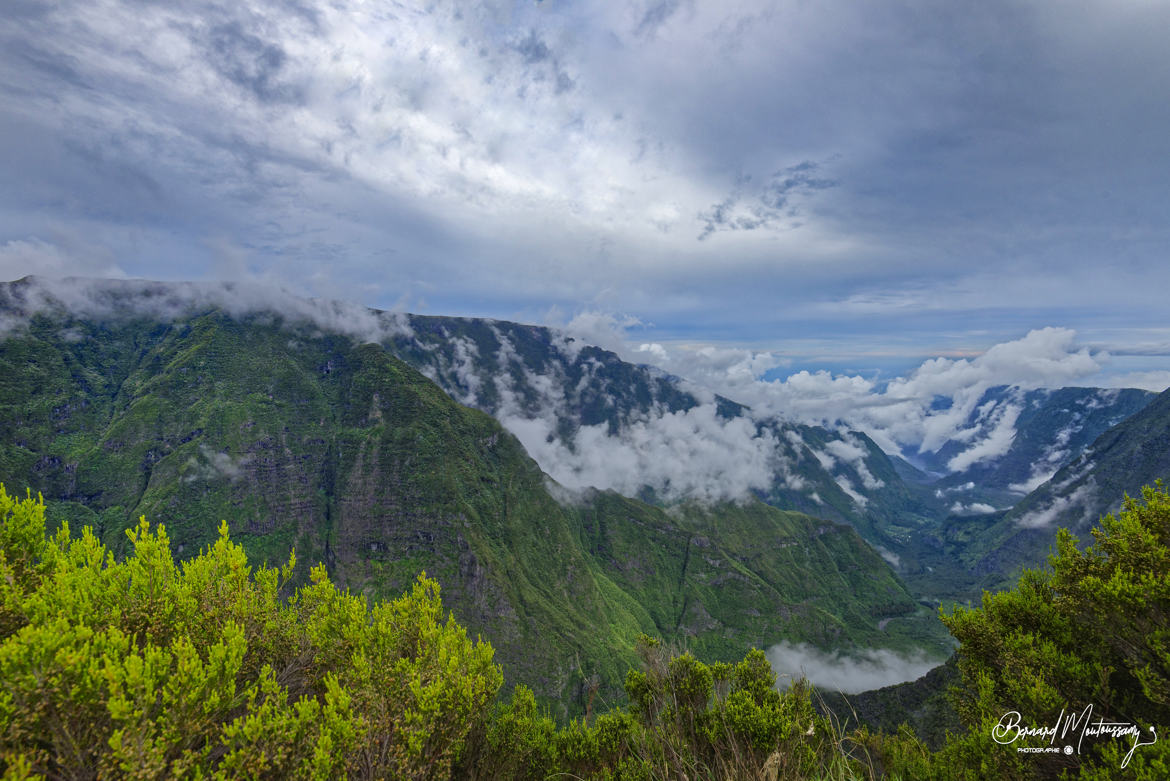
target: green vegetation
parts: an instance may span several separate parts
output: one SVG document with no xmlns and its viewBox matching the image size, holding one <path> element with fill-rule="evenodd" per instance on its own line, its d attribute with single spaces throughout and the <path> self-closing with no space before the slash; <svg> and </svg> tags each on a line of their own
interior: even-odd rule
<svg viewBox="0 0 1170 781">
<path fill-rule="evenodd" d="M 220 519 L 231 519 L 234 539 L 254 562 L 277 567 L 295 547 L 300 562 L 290 574 L 290 588 L 310 583 L 310 563 L 323 562 L 332 581 L 371 600 L 395 598 L 424 570 L 443 587 L 444 602 L 466 628 L 490 640 L 511 684 L 524 683 L 560 716 L 583 713 L 590 697 L 608 704 L 624 701 L 624 674 L 637 661 L 636 640 L 643 633 L 686 644 L 707 659 L 731 663 L 751 649 L 787 640 L 829 648 L 905 648 L 924 637 L 945 640 L 945 630 L 933 615 L 924 622 L 900 578 L 848 527 L 758 504 L 666 509 L 600 492 L 574 503 L 554 500 L 543 474 L 515 439 L 487 414 L 457 404 L 433 382 L 377 344 L 361 344 L 271 316 L 236 317 L 211 309 L 167 324 L 125 316 L 101 320 L 38 313 L 0 342 L 0 482 L 45 496 L 51 524 L 66 520 L 74 530 L 87 526 L 116 556 L 129 553 L 127 535 L 141 515 L 164 524 L 179 559 L 215 543 Z M 514 341 L 533 362 L 543 355 L 540 329 Z M 614 383 L 643 376 L 613 358 Z M 662 395 L 664 388 L 638 385 L 637 396 Z"/>
<path fill-rule="evenodd" d="M 844 734 L 832 719 L 816 714 L 805 682 L 780 692 L 763 653 L 753 650 L 737 663 L 706 663 L 644 635 L 636 645 L 641 664 L 625 676 L 629 706 L 558 724 L 524 685 L 500 700 L 503 677 L 488 643 L 473 642 L 441 605 L 437 583 L 421 575 L 403 597 L 375 603 L 332 585 L 323 566 L 312 567 L 310 583 L 292 589 L 295 556 L 280 568 L 253 567 L 222 523 L 216 540 L 198 555 L 176 565 L 166 530 L 142 521 L 127 533 L 128 553 L 119 559 L 87 529 L 73 537 L 66 522 L 47 537 L 43 501 L 0 494 L 0 760 L 5 777 L 264 778 L 392 778 L 801 779 L 1165 778 L 1170 770 L 1170 744 L 1152 739 L 1170 723 L 1170 498 L 1159 485 L 1094 531 L 1095 544 L 1083 553 L 1065 532 L 1048 571 L 1026 573 L 1019 586 L 944 618 L 960 643 L 956 702 L 964 727 L 933 753 L 913 732 Z M 1091 704 L 1093 714 L 1054 739 L 1060 753 L 1019 753 L 1016 748 L 1048 746 L 1045 736 L 1004 740 L 1004 716 L 1016 712 L 1023 727 L 1058 727 Z M 1138 736 L 1080 736 L 1087 722 L 1135 724 Z"/>
<path fill-rule="evenodd" d="M 471 641 L 451 616 L 444 621 L 437 583 L 421 575 L 408 595 L 378 604 L 334 587 L 321 566 L 312 568 L 312 583 L 285 595 L 296 557 L 279 569 L 253 569 L 222 523 L 217 540 L 200 554 L 176 565 L 165 529 L 144 521 L 128 532 L 131 552 L 120 561 L 86 529 L 75 538 L 66 523 L 46 538 L 43 502 L 13 499 L 0 487 L 0 716 L 0 758 L 6 777 L 259 778 L 542 778 L 559 771 L 600 778 L 726 777 L 797 778 L 847 764 L 826 721 L 815 715 L 803 685 L 781 695 L 763 653 L 754 650 L 740 664 L 706 666 L 687 654 L 671 658 L 657 641 L 641 640 L 646 671 L 629 673 L 626 685 L 634 706 L 558 728 L 523 685 L 490 713 L 503 679 L 489 644 Z"/>
<path fill-rule="evenodd" d="M 966 732 L 951 736 L 941 751 L 933 755 L 910 733 L 874 739 L 888 766 L 912 778 L 1019 779 L 1059 777 L 1097 779 L 1124 777 L 1158 779 L 1170 777 L 1170 594 L 1170 495 L 1160 486 L 1143 490 L 1144 503 L 1128 498 L 1119 516 L 1107 515 L 1093 531 L 1094 545 L 1081 552 L 1072 534 L 1062 529 L 1048 571 L 1026 570 L 1016 589 L 984 596 L 981 607 L 957 610 L 943 620 L 959 641 L 958 664 L 962 680 L 955 701 Z M 1026 737 L 1002 746 L 993 739 L 993 729 L 1011 712 L 1019 713 L 1023 727 L 1059 727 L 1053 747 L 1073 746 L 1070 753 L 1019 753 L 1016 748 L 1049 746 L 1048 738 Z M 1068 725 L 1070 716 L 1079 717 L 1092 705 L 1089 720 L 1133 724 L 1139 734 L 1117 738 L 1081 736 L 1084 722 Z"/>
<path fill-rule="evenodd" d="M 338 591 L 320 566 L 313 569 L 312 583 L 283 598 L 295 559 L 280 569 L 250 569 L 243 549 L 230 541 L 225 523 L 216 542 L 196 557 L 176 566 L 164 527 L 150 528 L 145 520 L 127 534 L 133 552 L 119 562 L 88 530 L 73 538 L 66 524 L 46 540 L 43 503 L 29 499 L 17 503 L 0 488 L 0 591 L 3 607 L 0 650 L 0 753 L 7 779 L 36 774 L 54 777 L 227 778 L 446 777 L 502 683 L 489 645 L 472 642 L 453 620 L 443 621 L 437 583 L 421 576 L 407 596 L 370 607 L 362 597 Z"/>
</svg>

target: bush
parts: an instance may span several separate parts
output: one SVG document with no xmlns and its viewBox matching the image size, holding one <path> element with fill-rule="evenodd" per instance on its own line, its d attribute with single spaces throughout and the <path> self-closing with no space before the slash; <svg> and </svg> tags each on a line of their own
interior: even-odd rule
<svg viewBox="0 0 1170 781">
<path fill-rule="evenodd" d="M 1093 531 L 1094 545 L 1081 552 L 1073 535 L 1062 529 L 1048 571 L 1025 571 L 1015 589 L 995 594 L 984 593 L 981 607 L 957 610 L 942 619 L 960 643 L 958 658 L 962 681 L 954 700 L 968 732 L 951 738 L 939 754 L 929 758 L 908 732 L 875 740 L 888 766 L 914 778 L 1099 778 L 1130 777 L 1156 779 L 1170 778 L 1170 745 L 1164 739 L 1132 750 L 1134 739 L 1086 738 L 1078 743 L 1079 725 L 1051 743 L 1045 738 L 1021 739 L 1007 746 L 994 742 L 991 732 L 1007 713 L 1018 712 L 1024 726 L 1049 726 L 1092 705 L 1090 721 L 1134 723 L 1141 730 L 1140 743 L 1151 742 L 1151 728 L 1170 738 L 1170 626 L 1170 497 L 1160 485 L 1143 490 L 1143 503 L 1127 498 L 1119 516 L 1107 515 Z M 1015 750 L 1020 746 L 1057 746 L 1061 753 L 1021 754 Z M 1081 750 L 1064 753 L 1066 743 Z"/>
<path fill-rule="evenodd" d="M 241 547 L 231 542 L 225 522 L 213 547 L 181 565 L 175 564 L 164 528 L 142 521 L 129 534 L 134 552 L 117 562 L 87 528 L 75 539 L 66 525 L 46 540 L 43 502 L 10 498 L 0 485 L 0 681 L 0 758 L 8 775 L 161 777 L 336 778 L 445 778 L 459 758 L 472 727 L 483 720 L 503 680 L 487 643 L 473 643 L 452 619 L 443 620 L 438 584 L 423 575 L 403 598 L 369 607 L 364 598 L 338 591 L 321 566 L 312 570 L 312 583 L 285 598 L 294 557 L 282 569 L 251 568 Z"/>
</svg>

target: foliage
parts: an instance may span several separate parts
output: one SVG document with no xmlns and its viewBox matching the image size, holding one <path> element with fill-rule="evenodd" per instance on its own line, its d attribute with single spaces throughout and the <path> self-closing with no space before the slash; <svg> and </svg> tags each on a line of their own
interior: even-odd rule
<svg viewBox="0 0 1170 781">
<path fill-rule="evenodd" d="M 165 528 L 142 521 L 128 533 L 132 552 L 119 562 L 87 529 L 73 538 L 66 523 L 48 540 L 44 535 L 44 504 L 38 499 L 15 500 L 0 487 L 0 597 L 4 608 L 0 655 L 0 755 L 9 775 L 33 773 L 54 777 L 223 778 L 447 778 L 474 724 L 482 720 L 503 679 L 487 643 L 473 643 L 450 617 L 444 622 L 437 583 L 422 575 L 404 597 L 369 607 L 364 598 L 337 590 L 318 566 L 309 585 L 284 595 L 296 558 L 280 569 L 252 569 L 222 523 L 216 543 L 181 565 L 175 563 Z"/>
<path fill-rule="evenodd" d="M 128 533 L 130 552 L 119 560 L 87 528 L 76 538 L 66 522 L 46 539 L 44 505 L 40 498 L 13 499 L 0 486 L 0 597 L 4 608 L 0 650 L 0 765 L 7 777 L 252 778 L 544 778 L 557 773 L 598 779 L 856 777 L 863 766 L 842 755 L 839 736 L 813 709 L 803 681 L 780 693 L 764 654 L 756 649 L 737 664 L 705 664 L 645 636 L 638 642 L 644 669 L 628 671 L 626 687 L 633 707 L 559 725 L 539 706 L 531 690 L 521 685 L 491 709 L 503 680 L 489 644 L 472 642 L 450 616 L 444 621 L 437 583 L 421 575 L 406 596 L 374 605 L 331 584 L 322 566 L 313 567 L 311 584 L 290 590 L 295 555 L 282 568 L 252 567 L 223 522 L 216 542 L 193 558 L 176 564 L 165 528 L 142 521 Z"/>
<path fill-rule="evenodd" d="M 1026 571 L 1014 590 L 984 595 L 981 607 L 957 610 L 943 619 L 960 643 L 958 658 L 962 680 L 955 702 L 968 732 L 951 738 L 940 753 L 928 757 L 915 737 L 904 733 L 871 741 L 890 765 L 915 778 L 1056 778 L 1170 777 L 1170 624 L 1170 497 L 1160 485 L 1143 490 L 1144 503 L 1127 497 L 1120 515 L 1107 515 L 1093 531 L 1094 545 L 1082 551 L 1072 535 L 1063 529 L 1048 571 Z M 1121 768 L 1136 738 L 1080 737 L 1079 725 L 1058 734 L 1052 745 L 1080 748 L 1069 753 L 1026 754 L 1015 751 L 1018 746 L 1049 746 L 1048 738 L 1023 738 L 1008 746 L 994 742 L 991 731 L 1007 713 L 1018 712 L 1023 726 L 1052 726 L 1092 705 L 1090 721 L 1134 723 L 1141 732 L 1139 742 L 1150 743 L 1156 730 L 1159 742 L 1138 746 Z"/>
<path fill-rule="evenodd" d="M 639 641 L 642 669 L 628 671 L 626 687 L 631 707 L 612 710 L 593 721 L 577 720 L 562 728 L 539 711 L 530 691 L 518 686 L 508 704 L 500 705 L 458 774 L 471 778 L 543 779 L 552 776 L 605 779 L 747 779 L 868 778 L 867 764 L 851 758 L 840 733 L 812 708 L 809 684 L 800 680 L 781 693 L 776 687 L 775 676 L 762 652 L 754 649 L 739 663 L 704 664 L 688 653 L 672 653 L 662 641 L 644 636 Z"/>
</svg>

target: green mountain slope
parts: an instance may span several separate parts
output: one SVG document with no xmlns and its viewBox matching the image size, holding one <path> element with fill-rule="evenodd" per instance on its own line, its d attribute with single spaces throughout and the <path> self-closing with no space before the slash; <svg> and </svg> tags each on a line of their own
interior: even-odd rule
<svg viewBox="0 0 1170 781">
<path fill-rule="evenodd" d="M 907 646 L 916 633 L 935 631 L 915 624 L 914 604 L 897 575 L 848 528 L 758 504 L 663 509 L 602 492 L 564 504 L 552 498 L 547 478 L 510 434 L 486 414 L 458 405 L 429 380 L 378 346 L 267 315 L 234 317 L 215 309 L 171 319 L 29 314 L 7 299 L 2 313 L 24 320 L 0 341 L 0 478 L 10 489 L 43 491 L 53 516 L 92 526 L 108 545 L 125 550 L 125 529 L 141 515 L 166 525 L 179 555 L 189 555 L 215 539 L 219 519 L 229 519 L 234 537 L 257 559 L 281 562 L 295 546 L 302 571 L 323 560 L 337 581 L 370 597 L 398 594 L 424 569 L 443 585 L 444 601 L 469 628 L 490 638 L 507 670 L 550 700 L 573 701 L 593 685 L 616 694 L 641 631 L 684 642 L 717 658 L 734 659 L 749 647 L 789 639 L 847 648 L 862 645 Z"/>
</svg>

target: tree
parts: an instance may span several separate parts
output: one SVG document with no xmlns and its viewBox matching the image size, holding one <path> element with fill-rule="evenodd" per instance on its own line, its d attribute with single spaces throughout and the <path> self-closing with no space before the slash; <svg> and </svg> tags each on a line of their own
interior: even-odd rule
<svg viewBox="0 0 1170 781">
<path fill-rule="evenodd" d="M 1142 502 L 1126 497 L 1121 514 L 1105 516 L 1092 532 L 1094 543 L 1083 551 L 1069 532 L 1061 529 L 1049 569 L 1025 571 L 1014 589 L 984 596 L 980 607 L 958 609 L 942 619 L 960 643 L 958 659 L 962 682 L 956 693 L 956 705 L 968 732 L 951 738 L 941 752 L 932 758 L 906 748 L 907 736 L 887 741 L 887 761 L 910 775 L 946 778 L 1114 778 L 1123 776 L 1155 779 L 1170 778 L 1170 498 L 1160 484 L 1144 490 Z M 1082 736 L 1085 721 L 1132 724 L 1138 734 L 1119 737 Z M 1020 735 L 1016 727 L 1056 727 L 1055 737 Z M 1058 753 L 1020 753 L 1022 747 L 1055 747 Z"/>
</svg>

